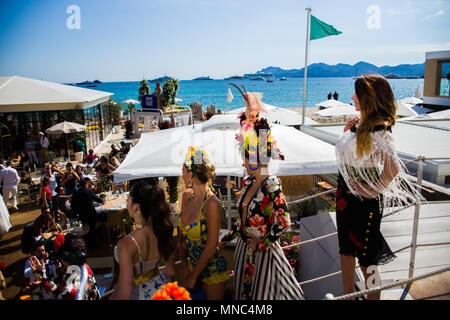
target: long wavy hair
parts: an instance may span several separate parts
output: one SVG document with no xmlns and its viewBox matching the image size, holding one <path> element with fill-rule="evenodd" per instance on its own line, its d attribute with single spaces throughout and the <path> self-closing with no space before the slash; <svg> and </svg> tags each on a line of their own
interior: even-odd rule
<svg viewBox="0 0 450 320">
<path fill-rule="evenodd" d="M 145 222 L 150 222 L 153 230 L 158 240 L 158 250 L 162 257 L 167 261 L 176 249 L 175 244 L 172 238 L 173 232 L 173 226 L 170 217 L 170 208 L 165 199 L 164 191 L 159 187 L 150 185 L 144 182 L 138 182 L 131 187 L 130 194 L 132 203 L 139 205 L 141 213 Z"/>
<path fill-rule="evenodd" d="M 388 82 L 383 76 L 375 74 L 367 75 L 367 74 L 358 78 L 355 82 L 355 93 L 358 98 L 360 107 L 360 122 L 356 134 L 356 149 L 357 157 L 360 158 L 366 153 L 371 152 L 371 139 L 370 134 L 377 123 L 381 121 L 385 122 L 385 126 L 391 126 L 395 124 L 396 120 L 396 114 L 397 108 L 393 92 Z"/>
</svg>

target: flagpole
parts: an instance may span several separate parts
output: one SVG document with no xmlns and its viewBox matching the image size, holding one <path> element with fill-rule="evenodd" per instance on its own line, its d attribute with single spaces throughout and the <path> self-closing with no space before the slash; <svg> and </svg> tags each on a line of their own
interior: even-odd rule
<svg viewBox="0 0 450 320">
<path fill-rule="evenodd" d="M 310 34 L 310 24 L 311 8 L 306 8 L 307 12 L 307 21 L 306 36 L 305 57 L 304 79 L 304 81 L 303 100 L 302 119 L 302 125 L 306 124 L 305 123 L 305 116 L 306 98 L 307 70 L 308 54 L 308 50 Z"/>
</svg>

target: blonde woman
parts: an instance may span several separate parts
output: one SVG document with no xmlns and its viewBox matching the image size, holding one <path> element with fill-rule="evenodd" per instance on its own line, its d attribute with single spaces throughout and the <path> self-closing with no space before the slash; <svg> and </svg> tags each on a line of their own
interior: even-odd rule
<svg viewBox="0 0 450 320">
<path fill-rule="evenodd" d="M 183 180 L 187 183 L 186 187 L 188 191 L 183 194 L 182 206 L 178 224 L 180 231 L 179 243 L 181 260 L 181 283 L 186 287 L 191 289 L 200 288 L 204 291 L 207 300 L 223 300 L 225 288 L 230 275 L 225 258 L 220 254 L 218 246 L 221 223 L 221 209 L 219 201 L 210 188 L 209 183 L 215 174 L 215 167 L 210 162 L 207 153 L 199 148 L 190 147 L 183 168 Z"/>
</svg>

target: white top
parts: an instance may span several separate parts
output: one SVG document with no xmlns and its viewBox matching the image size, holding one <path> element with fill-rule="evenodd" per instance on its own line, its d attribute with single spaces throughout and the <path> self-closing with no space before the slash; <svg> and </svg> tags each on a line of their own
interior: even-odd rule
<svg viewBox="0 0 450 320">
<path fill-rule="evenodd" d="M 42 148 L 48 148 L 49 144 L 48 138 L 45 136 L 43 136 L 39 138 L 39 141 Z"/>
<path fill-rule="evenodd" d="M 0 183 L 2 183 L 4 188 L 5 187 L 12 188 L 12 187 L 16 187 L 18 183 L 20 178 L 17 172 L 17 170 L 9 166 L 4 169 L 0 171 Z"/>
</svg>

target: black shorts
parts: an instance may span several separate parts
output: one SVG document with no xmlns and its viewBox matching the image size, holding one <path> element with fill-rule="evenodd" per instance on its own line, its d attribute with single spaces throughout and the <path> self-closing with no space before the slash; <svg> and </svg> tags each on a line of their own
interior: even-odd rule
<svg viewBox="0 0 450 320">
<path fill-rule="evenodd" d="M 372 199 L 359 198 L 350 193 L 343 178 L 339 175 L 338 188 L 336 192 L 336 216 L 340 254 L 353 256 L 358 258 L 359 265 L 365 267 L 385 264 L 397 258 L 392 252 L 380 231 L 380 227 L 383 210 L 380 206 L 381 201 L 380 197 Z"/>
</svg>

